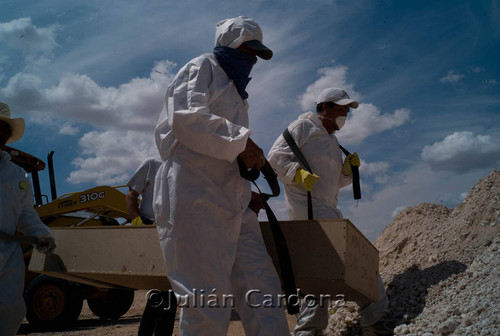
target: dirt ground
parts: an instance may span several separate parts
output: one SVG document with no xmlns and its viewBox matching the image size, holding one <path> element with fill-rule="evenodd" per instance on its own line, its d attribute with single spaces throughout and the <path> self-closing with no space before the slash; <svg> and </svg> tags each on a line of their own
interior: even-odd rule
<svg viewBox="0 0 500 336">
<path fill-rule="evenodd" d="M 137 290 L 135 294 L 134 302 L 128 312 L 119 319 L 113 320 L 104 320 L 100 319 L 90 311 L 85 301 L 80 317 L 70 330 L 51 332 L 43 332 L 31 330 L 26 320 L 23 323 L 17 335 L 44 336 L 135 336 L 137 333 L 142 313 L 145 306 L 145 299 L 147 291 L 141 290 Z M 237 316 L 233 316 L 230 322 L 228 331 L 228 335 L 235 336 L 244 336 L 245 334 L 242 325 Z M 297 319 L 287 314 L 289 329 L 293 330 Z M 176 320 L 173 336 L 179 335 L 178 328 L 178 314 Z"/>
</svg>

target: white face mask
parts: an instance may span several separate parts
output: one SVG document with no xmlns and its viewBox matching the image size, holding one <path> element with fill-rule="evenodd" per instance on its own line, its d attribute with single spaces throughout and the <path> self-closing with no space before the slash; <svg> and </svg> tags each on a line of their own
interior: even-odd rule
<svg viewBox="0 0 500 336">
<path fill-rule="evenodd" d="M 335 119 L 337 126 L 339 129 L 340 130 L 344 125 L 346 121 L 346 118 L 348 117 L 343 116 L 342 117 L 338 117 Z"/>
</svg>

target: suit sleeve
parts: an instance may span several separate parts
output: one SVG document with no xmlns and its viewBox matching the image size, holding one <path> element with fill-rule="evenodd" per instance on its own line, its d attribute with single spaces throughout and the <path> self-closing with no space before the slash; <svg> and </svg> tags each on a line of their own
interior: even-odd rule
<svg viewBox="0 0 500 336">
<path fill-rule="evenodd" d="M 17 229 L 27 236 L 37 236 L 35 237 L 51 236 L 51 232 L 49 228 L 41 221 L 39 216 L 35 209 L 34 209 L 32 185 L 29 177 L 25 173 L 25 186 L 24 191 L 21 192 L 21 212 L 18 218 Z"/>
<path fill-rule="evenodd" d="M 289 184 L 294 183 L 294 178 L 298 168 L 302 168 L 295 155 L 283 136 L 282 133 L 277 139 L 270 150 L 267 158 L 271 165 L 273 167 L 281 182 L 285 184 Z M 300 125 L 292 124 L 288 128 L 292 137 L 300 148 L 301 139 L 300 132 Z"/>
<path fill-rule="evenodd" d="M 220 92 L 215 92 L 210 86 L 214 77 L 213 68 L 208 58 L 199 64 L 190 63 L 181 71 L 167 91 L 166 104 L 166 115 L 168 124 L 176 139 L 193 151 L 212 157 L 232 162 L 245 148 L 247 140 L 251 132 L 248 128 L 234 123 L 222 116 L 226 115 L 225 111 L 210 111 L 210 102 L 216 99 L 224 99 Z M 231 104 L 222 102 L 222 106 L 227 109 L 233 108 Z M 221 95 L 215 98 L 214 95 Z"/>
</svg>

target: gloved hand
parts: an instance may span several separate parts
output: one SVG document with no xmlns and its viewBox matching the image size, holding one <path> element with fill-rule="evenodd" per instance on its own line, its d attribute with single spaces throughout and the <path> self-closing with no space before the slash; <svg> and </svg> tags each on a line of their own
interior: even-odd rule
<svg viewBox="0 0 500 336">
<path fill-rule="evenodd" d="M 298 168 L 296 172 L 294 179 L 295 182 L 298 183 L 303 186 L 306 190 L 311 191 L 314 185 L 320 178 L 320 177 L 313 173 L 314 174 L 312 174 L 305 170 L 301 168 Z"/>
<path fill-rule="evenodd" d="M 35 246 L 36 249 L 41 253 L 43 253 L 47 255 L 52 255 L 54 250 L 56 247 L 55 241 L 54 237 L 50 235 L 51 236 L 45 235 L 47 236 L 36 237 L 38 238 L 38 242 Z"/>
<path fill-rule="evenodd" d="M 260 194 L 253 191 L 252 190 L 252 194 L 250 202 L 248 207 L 258 215 L 260 210 L 265 208 L 263 199 L 262 198 Z"/>
<path fill-rule="evenodd" d="M 261 167 L 266 163 L 266 159 L 261 148 L 257 146 L 257 144 L 250 138 L 248 138 L 245 150 L 239 154 L 245 165 L 248 169 L 260 170 Z"/>
<path fill-rule="evenodd" d="M 352 154 L 347 155 L 344 161 L 343 168 L 342 172 L 343 172 L 344 175 L 350 175 L 352 174 L 352 170 L 351 166 L 355 166 L 359 167 L 360 165 L 360 160 L 358 154 L 355 152 Z"/>
<path fill-rule="evenodd" d="M 131 225 L 134 226 L 138 225 L 142 225 L 144 224 L 141 217 L 139 216 L 138 216 L 132 220 Z"/>
</svg>

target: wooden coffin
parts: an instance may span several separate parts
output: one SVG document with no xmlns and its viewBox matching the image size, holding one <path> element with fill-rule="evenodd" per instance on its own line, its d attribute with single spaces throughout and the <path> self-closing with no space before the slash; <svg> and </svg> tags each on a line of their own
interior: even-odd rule
<svg viewBox="0 0 500 336">
<path fill-rule="evenodd" d="M 166 277 L 166 268 L 158 240 L 156 228 L 152 226 L 99 226 L 101 227 L 52 228 L 57 242 L 56 254 L 49 257 L 34 251 L 29 267 L 31 271 L 105 288 L 120 287 L 135 289 L 152 289 L 169 290 L 170 285 Z M 333 298 L 343 295 L 346 300 L 362 303 L 376 301 L 378 296 L 378 251 L 349 220 L 309 221 L 283 221 L 279 222 L 287 243 L 297 286 L 303 294 L 329 295 Z M 276 250 L 268 222 L 261 222 L 261 228 L 268 251 L 280 273 Z"/>
</svg>

